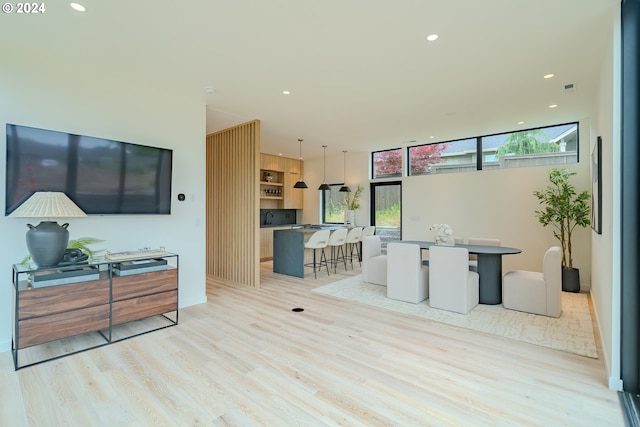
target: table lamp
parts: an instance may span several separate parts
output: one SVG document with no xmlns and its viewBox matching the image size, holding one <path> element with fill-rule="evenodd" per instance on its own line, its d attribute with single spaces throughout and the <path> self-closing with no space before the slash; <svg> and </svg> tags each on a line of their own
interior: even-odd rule
<svg viewBox="0 0 640 427">
<path fill-rule="evenodd" d="M 43 221 L 37 226 L 27 225 L 29 229 L 26 234 L 26 242 L 32 261 L 39 267 L 52 267 L 57 265 L 62 259 L 69 240 L 68 223 L 60 225 L 55 221 Z M 15 210 L 8 217 L 21 218 L 60 218 L 83 217 L 87 216 L 81 209 L 62 192 L 36 192 Z"/>
</svg>

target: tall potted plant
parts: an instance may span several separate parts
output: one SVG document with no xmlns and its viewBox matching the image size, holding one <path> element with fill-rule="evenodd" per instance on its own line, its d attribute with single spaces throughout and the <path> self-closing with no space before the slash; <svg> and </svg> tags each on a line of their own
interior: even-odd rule
<svg viewBox="0 0 640 427">
<path fill-rule="evenodd" d="M 571 172 L 567 170 L 555 168 L 549 171 L 549 184 L 544 191 L 533 191 L 534 195 L 543 206 L 543 210 L 536 210 L 535 213 L 540 223 L 544 226 L 552 225 L 554 235 L 560 242 L 562 250 L 562 265 L 563 291 L 580 292 L 579 270 L 573 267 L 572 250 L 572 237 L 574 229 L 578 226 L 583 227 L 589 226 L 590 222 L 589 192 L 585 190 L 578 194 L 573 184 L 569 182 L 571 176 L 576 175 L 576 172 Z"/>
<path fill-rule="evenodd" d="M 358 185 L 354 193 L 346 192 L 344 200 L 344 221 L 345 225 L 350 226 L 355 226 L 355 212 L 360 206 L 359 198 L 361 194 L 364 189 L 361 185 Z"/>
</svg>

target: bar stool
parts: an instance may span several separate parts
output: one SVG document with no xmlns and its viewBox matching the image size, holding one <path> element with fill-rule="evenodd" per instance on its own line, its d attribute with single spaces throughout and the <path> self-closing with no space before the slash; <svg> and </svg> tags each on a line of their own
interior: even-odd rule
<svg viewBox="0 0 640 427">
<path fill-rule="evenodd" d="M 365 237 L 374 235 L 375 233 L 376 227 L 374 226 L 366 226 L 368 227 L 364 227 L 361 236 L 361 240 Z"/>
<path fill-rule="evenodd" d="M 324 265 L 327 270 L 327 274 L 329 275 L 328 263 L 326 258 L 325 249 L 329 240 L 330 234 L 330 230 L 320 230 L 313 233 L 306 243 L 304 243 L 304 249 L 313 249 L 313 263 L 307 263 L 303 265 L 306 267 L 313 267 L 314 274 L 314 278 L 317 278 L 316 268 L 320 269 Z M 322 249 L 319 263 L 316 262 L 316 249 Z"/>
<path fill-rule="evenodd" d="M 359 244 L 361 240 L 361 236 L 363 231 L 363 227 L 356 227 L 349 230 L 345 240 L 347 248 L 349 252 L 349 259 L 353 270 L 353 253 L 355 249 L 358 260 L 361 266 L 361 258 L 360 253 Z"/>
<path fill-rule="evenodd" d="M 332 232 L 328 242 L 327 246 L 331 247 L 331 258 L 329 259 L 329 263 L 334 266 L 334 273 L 337 273 L 337 265 L 339 262 L 343 262 L 345 266 L 345 271 L 347 271 L 346 259 L 343 247 L 345 243 L 347 235 L 347 228 L 342 228 Z M 340 261 L 340 253 L 342 253 L 342 261 Z"/>
</svg>

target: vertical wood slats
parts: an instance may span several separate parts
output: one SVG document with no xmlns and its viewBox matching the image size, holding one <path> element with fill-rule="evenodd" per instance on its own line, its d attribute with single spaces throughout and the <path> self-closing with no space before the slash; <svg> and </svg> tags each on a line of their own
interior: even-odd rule
<svg viewBox="0 0 640 427">
<path fill-rule="evenodd" d="M 208 275 L 233 284 L 239 284 L 259 288 L 259 174 L 260 160 L 260 122 L 255 120 L 241 125 L 208 135 L 206 139 L 206 200 L 206 209 L 207 213 L 206 230 L 207 238 L 206 271 Z"/>
</svg>

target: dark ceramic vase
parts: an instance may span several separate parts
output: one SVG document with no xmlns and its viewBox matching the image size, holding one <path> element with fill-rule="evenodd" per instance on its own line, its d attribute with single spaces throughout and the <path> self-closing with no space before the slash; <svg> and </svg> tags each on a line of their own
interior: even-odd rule
<svg viewBox="0 0 640 427">
<path fill-rule="evenodd" d="M 33 226 L 28 223 L 29 230 L 26 235 L 27 246 L 33 262 L 39 267 L 49 267 L 56 266 L 62 259 L 69 240 L 68 223 L 60 225 L 56 222 L 50 221 L 43 221 L 37 226 Z"/>
<path fill-rule="evenodd" d="M 575 268 L 567 269 L 569 268 L 562 268 L 562 290 L 568 292 L 576 292 L 574 293 L 580 292 L 580 285 L 579 270 Z"/>
</svg>

